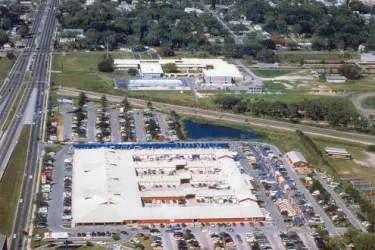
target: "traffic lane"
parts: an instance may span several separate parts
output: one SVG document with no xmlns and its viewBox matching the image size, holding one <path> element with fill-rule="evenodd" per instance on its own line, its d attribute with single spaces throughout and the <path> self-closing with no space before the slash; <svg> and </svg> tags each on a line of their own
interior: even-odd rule
<svg viewBox="0 0 375 250">
<path fill-rule="evenodd" d="M 211 119 L 224 120 L 239 123 L 250 124 L 255 126 L 273 128 L 288 131 L 300 130 L 307 134 L 311 134 L 350 141 L 353 141 L 365 144 L 372 144 L 375 140 L 375 136 L 347 132 L 330 129 L 316 127 L 305 125 L 295 124 L 287 122 L 266 119 L 228 113 L 218 111 L 214 111 L 198 108 L 181 106 L 156 102 L 153 102 L 153 106 L 158 109 L 165 110 L 174 110 L 182 114 L 204 116 Z M 147 101 L 139 99 L 128 98 L 132 105 L 147 107 Z M 60 93 L 68 93 L 77 97 L 80 91 L 73 88 L 64 88 L 57 91 Z M 121 102 L 123 97 L 111 95 L 107 95 L 108 100 L 115 102 Z M 95 92 L 85 91 L 89 98 L 100 99 L 101 95 Z"/>
<path fill-rule="evenodd" d="M 142 142 L 146 142 L 146 138 L 144 129 L 144 125 L 141 119 L 141 113 L 142 111 L 137 109 L 137 110 L 134 111 L 134 118 L 136 134 L 137 141 L 140 143 Z"/>
<path fill-rule="evenodd" d="M 88 141 L 91 142 L 95 142 L 96 129 L 95 124 L 95 109 L 93 101 L 88 103 L 88 109 L 87 107 L 88 113 L 88 122 L 87 126 L 88 132 Z"/>
<path fill-rule="evenodd" d="M 336 235 L 337 233 L 336 229 L 331 220 L 314 198 L 304 185 L 302 183 L 299 178 L 299 177 L 294 170 L 292 166 L 291 166 L 286 158 L 283 159 L 283 160 L 285 168 L 287 169 L 288 174 L 291 178 L 295 180 L 296 186 L 299 191 L 302 192 L 305 197 L 309 203 L 313 206 L 313 210 L 324 220 L 327 231 L 332 234 Z"/>
<path fill-rule="evenodd" d="M 318 249 L 313 240 L 312 241 L 312 236 L 310 234 L 306 233 L 297 233 L 300 238 L 306 247 L 310 250 L 316 250 Z"/>
<path fill-rule="evenodd" d="M 365 232 L 366 230 L 362 225 L 360 221 L 356 218 L 351 210 L 347 208 L 347 207 L 342 200 L 337 194 L 336 192 L 329 187 L 327 183 L 320 175 L 317 175 L 313 177 L 320 182 L 327 192 L 329 192 L 331 196 L 335 201 L 338 206 L 342 209 L 351 223 L 354 227 L 361 230 Z"/>
<path fill-rule="evenodd" d="M 113 143 L 117 143 L 121 142 L 120 135 L 120 131 L 118 118 L 118 114 L 117 110 L 115 106 L 111 106 L 110 108 L 110 112 L 112 132 L 112 141 Z"/>
<path fill-rule="evenodd" d="M 66 105 L 65 103 L 64 116 L 64 140 L 70 141 L 71 140 L 72 130 L 72 105 L 68 103 Z"/>
</svg>

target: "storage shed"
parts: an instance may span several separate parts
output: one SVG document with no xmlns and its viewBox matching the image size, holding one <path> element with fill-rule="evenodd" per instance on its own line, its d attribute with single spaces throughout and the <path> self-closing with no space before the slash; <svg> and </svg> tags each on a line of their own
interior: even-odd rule
<svg viewBox="0 0 375 250">
<path fill-rule="evenodd" d="M 293 164 L 293 166 L 298 167 L 304 167 L 309 166 L 309 164 L 307 160 L 305 158 L 300 152 L 295 151 L 291 151 L 287 153 L 287 158 L 290 164 Z"/>
</svg>

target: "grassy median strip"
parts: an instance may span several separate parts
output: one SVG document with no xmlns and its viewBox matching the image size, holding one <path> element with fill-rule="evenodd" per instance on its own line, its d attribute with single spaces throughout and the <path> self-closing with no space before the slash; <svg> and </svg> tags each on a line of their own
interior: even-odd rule
<svg viewBox="0 0 375 250">
<path fill-rule="evenodd" d="M 22 98 L 24 95 L 26 89 L 26 85 L 24 84 L 23 84 L 20 89 L 18 93 L 17 94 L 15 101 L 11 107 L 11 109 L 10 109 L 5 123 L 2 129 L 4 131 L 6 131 L 11 123 L 11 122 L 13 119 L 17 109 L 20 103 Z"/>
<path fill-rule="evenodd" d="M 0 233 L 10 236 L 13 225 L 14 217 L 19 201 L 22 182 L 24 176 L 24 172 L 25 164 L 27 156 L 27 152 L 29 141 L 29 137 L 31 129 L 31 125 L 24 125 L 21 132 L 18 142 L 15 147 L 1 181 L 0 182 Z"/>
</svg>

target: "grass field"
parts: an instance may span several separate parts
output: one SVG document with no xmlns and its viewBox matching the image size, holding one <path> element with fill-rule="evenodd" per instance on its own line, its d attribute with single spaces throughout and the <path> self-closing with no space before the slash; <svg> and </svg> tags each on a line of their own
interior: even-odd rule
<svg viewBox="0 0 375 250">
<path fill-rule="evenodd" d="M 26 124 L 22 129 L 18 142 L 15 147 L 8 164 L 6 170 L 0 183 L 0 233 L 10 236 L 13 225 L 14 215 L 16 211 L 20 196 L 21 186 L 24 174 L 25 163 L 27 155 L 27 150 L 29 142 L 30 126 Z"/>
<path fill-rule="evenodd" d="M 342 52 L 336 51 L 331 52 L 323 51 L 310 51 L 306 52 L 302 51 L 287 51 L 289 52 L 279 53 L 276 56 L 279 61 L 284 62 L 292 62 L 299 63 L 301 59 L 308 60 L 342 60 L 344 59 L 341 53 Z M 356 58 L 359 54 L 356 52 L 350 51 L 352 52 L 349 52 L 352 58 Z"/>
<path fill-rule="evenodd" d="M 98 64 L 106 54 L 105 52 L 78 52 L 76 53 L 66 54 L 65 56 L 60 53 L 53 55 L 52 68 L 53 71 L 97 71 Z M 116 52 L 113 51 L 109 53 L 113 58 L 132 59 L 133 57 L 131 53 L 127 52 L 116 51 Z"/>
<path fill-rule="evenodd" d="M 6 58 L 0 58 L 0 88 L 3 84 L 3 82 L 6 77 L 12 66 L 12 61 Z"/>
<path fill-rule="evenodd" d="M 268 92 L 285 92 L 286 88 L 282 83 L 271 81 L 264 81 L 263 84 L 263 91 Z"/>
<path fill-rule="evenodd" d="M 366 91 L 375 91 L 375 81 L 372 77 L 368 76 L 358 80 L 350 80 L 345 83 L 325 83 L 323 84 L 329 87 L 330 87 L 335 91 L 357 92 Z"/>
<path fill-rule="evenodd" d="M 363 102 L 361 103 L 364 108 L 371 109 L 375 109 L 375 96 L 370 96 L 372 97 L 368 97 L 361 101 Z"/>
<path fill-rule="evenodd" d="M 90 91 L 101 92 L 105 93 L 105 92 L 113 89 L 113 83 L 111 78 L 106 76 L 102 74 L 88 73 L 75 73 L 69 72 L 71 73 L 52 73 L 51 78 L 51 82 L 56 86 L 61 86 L 77 88 L 77 89 Z"/>
<path fill-rule="evenodd" d="M 269 78 L 277 77 L 280 76 L 287 75 L 296 71 L 292 70 L 286 69 L 253 69 L 252 67 L 251 71 L 255 74 L 260 77 Z"/>
</svg>

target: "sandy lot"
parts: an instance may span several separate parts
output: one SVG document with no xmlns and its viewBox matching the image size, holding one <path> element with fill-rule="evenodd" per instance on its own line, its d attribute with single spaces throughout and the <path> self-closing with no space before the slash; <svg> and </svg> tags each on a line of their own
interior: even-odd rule
<svg viewBox="0 0 375 250">
<path fill-rule="evenodd" d="M 353 161 L 357 164 L 362 166 L 375 168 L 375 153 L 364 152 L 365 156 L 366 154 L 366 159 L 362 160 L 353 159 L 355 160 Z"/>
</svg>

